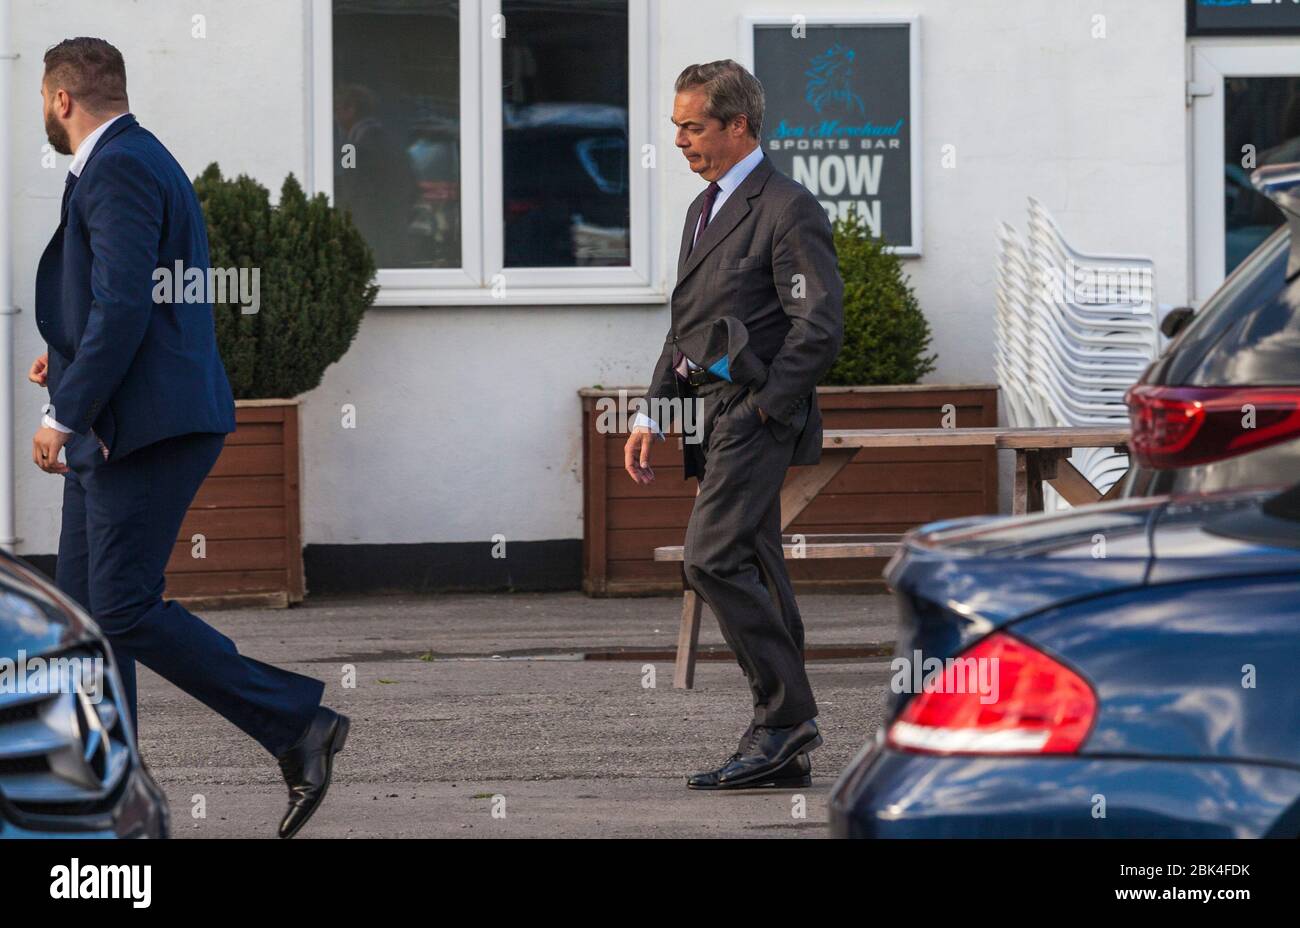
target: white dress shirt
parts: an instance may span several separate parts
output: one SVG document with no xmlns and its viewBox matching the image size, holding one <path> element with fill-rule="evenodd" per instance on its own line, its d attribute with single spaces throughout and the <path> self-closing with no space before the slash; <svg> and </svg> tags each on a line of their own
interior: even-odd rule
<svg viewBox="0 0 1300 928">
<path fill-rule="evenodd" d="M 109 119 L 101 124 L 81 141 L 74 154 L 73 160 L 68 171 L 75 176 L 79 176 L 99 139 L 112 124 L 126 114 L 124 113 Z M 65 427 L 50 415 L 44 414 L 42 420 L 42 426 L 66 433 L 71 433 L 72 429 Z"/>
<path fill-rule="evenodd" d="M 714 201 L 709 217 L 710 222 L 718 213 L 731 194 L 746 178 L 764 157 L 762 147 L 756 145 L 752 151 L 729 169 L 717 182 L 720 189 Z M 647 427 L 657 434 L 661 440 L 665 438 L 656 421 L 643 412 L 639 412 L 633 421 L 632 428 Z M 698 369 L 699 365 L 687 359 L 688 367 L 692 369 Z M 691 246 L 698 240 L 699 224 L 697 219 L 695 238 Z"/>
</svg>

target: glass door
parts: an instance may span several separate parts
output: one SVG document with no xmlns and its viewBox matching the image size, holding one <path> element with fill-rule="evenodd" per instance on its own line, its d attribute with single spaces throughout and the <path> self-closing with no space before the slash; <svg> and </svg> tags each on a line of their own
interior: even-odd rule
<svg viewBox="0 0 1300 928">
<path fill-rule="evenodd" d="M 1194 301 L 1198 304 L 1212 293 L 1232 270 L 1284 221 L 1275 205 L 1252 189 L 1249 178 L 1255 168 L 1269 164 L 1300 162 L 1300 41 L 1283 44 L 1193 44 L 1191 52 L 1193 74 L 1188 96 L 1192 100 Z"/>
</svg>

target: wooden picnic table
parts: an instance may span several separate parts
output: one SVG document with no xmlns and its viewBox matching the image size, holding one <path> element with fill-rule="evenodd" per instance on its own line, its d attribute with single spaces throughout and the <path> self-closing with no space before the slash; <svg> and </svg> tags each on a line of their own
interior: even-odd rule
<svg viewBox="0 0 1300 928">
<path fill-rule="evenodd" d="M 1013 514 L 1023 514 L 1043 511 L 1042 484 L 1049 483 L 1071 506 L 1085 505 L 1113 497 L 1122 487 L 1122 479 L 1104 496 L 1067 460 L 1074 449 L 1111 447 L 1126 452 L 1130 433 L 1128 427 L 1070 427 L 1066 428 L 996 428 L 831 430 L 824 431 L 822 463 L 799 471 L 786 486 L 791 506 L 799 506 L 790 519 L 786 519 L 786 491 L 782 497 L 783 528 L 845 467 L 860 448 L 985 446 L 1016 452 L 1016 463 Z M 807 488 L 816 487 L 809 496 Z"/>
<path fill-rule="evenodd" d="M 1013 513 L 1017 515 L 1043 511 L 1043 483 L 1048 483 L 1072 506 L 1086 505 L 1114 497 L 1122 487 L 1122 478 L 1104 496 L 1067 460 L 1074 449 L 1111 447 L 1126 452 L 1130 433 L 1127 427 L 1077 427 L 1069 428 L 972 428 L 824 430 L 821 463 L 794 469 L 781 492 L 781 526 L 783 533 L 815 498 L 846 467 L 861 448 L 881 448 L 982 446 L 1016 453 Z M 880 535 L 782 536 L 787 557 L 885 557 L 897 550 L 901 537 Z M 675 688 L 692 688 L 703 603 L 690 587 L 684 590 L 674 678 Z M 684 546 L 664 546 L 655 549 L 656 561 L 682 561 Z"/>
</svg>

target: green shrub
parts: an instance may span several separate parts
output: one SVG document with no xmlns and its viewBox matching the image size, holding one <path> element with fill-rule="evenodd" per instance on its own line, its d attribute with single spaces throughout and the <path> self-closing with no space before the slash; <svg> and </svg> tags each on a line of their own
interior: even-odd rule
<svg viewBox="0 0 1300 928">
<path fill-rule="evenodd" d="M 822 385 L 888 385 L 913 384 L 935 369 L 936 354 L 927 354 L 933 337 L 898 256 L 885 250 L 885 242 L 869 235 L 862 219 L 852 209 L 835 221 L 833 231 L 844 288 L 844 339 L 837 359 L 822 381 Z"/>
<path fill-rule="evenodd" d="M 372 305 L 379 288 L 373 283 L 376 269 L 373 254 L 345 211 L 332 207 L 323 193 L 309 199 L 292 173 L 284 180 L 278 205 L 271 206 L 268 189 L 245 175 L 225 180 L 214 162 L 193 183 L 206 218 L 212 268 L 259 268 L 260 304 L 257 313 L 243 313 L 236 294 L 229 297 L 234 302 L 214 303 L 217 342 L 236 398 L 292 398 L 319 385 L 327 367 L 342 357 L 356 336 L 364 312 Z"/>
</svg>

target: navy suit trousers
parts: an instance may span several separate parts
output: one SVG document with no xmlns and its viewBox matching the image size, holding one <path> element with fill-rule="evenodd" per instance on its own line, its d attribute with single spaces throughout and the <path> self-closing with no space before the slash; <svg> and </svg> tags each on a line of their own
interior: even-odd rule
<svg viewBox="0 0 1300 928">
<path fill-rule="evenodd" d="M 73 434 L 64 451 L 70 471 L 66 476 L 55 584 L 88 611 L 108 638 L 117 661 L 133 723 L 136 719 L 135 661 L 139 661 L 249 734 L 273 755 L 283 754 L 305 731 L 322 699 L 323 682 L 240 655 L 233 641 L 172 600 L 163 600 L 164 572 L 188 508 L 223 447 L 225 434 L 200 432 L 161 440 L 136 450 L 117 461 L 106 462 L 93 437 Z"/>
</svg>

